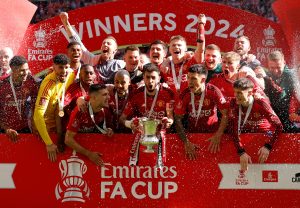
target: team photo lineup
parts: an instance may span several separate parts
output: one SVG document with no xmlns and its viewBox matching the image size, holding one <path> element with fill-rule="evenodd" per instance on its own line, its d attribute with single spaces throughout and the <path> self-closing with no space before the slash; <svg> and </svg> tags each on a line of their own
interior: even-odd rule
<svg viewBox="0 0 300 208">
<path fill-rule="evenodd" d="M 0 89 L 1 93 L 0 124 L 1 131 L 13 142 L 18 142 L 20 133 L 34 133 L 45 143 L 45 153 L 52 162 L 57 161 L 57 154 L 64 151 L 66 146 L 85 156 L 99 167 L 104 164 L 101 153 L 92 151 L 80 145 L 76 138 L 77 133 L 100 133 L 110 137 L 114 134 L 136 134 L 143 131 L 142 120 L 156 120 L 160 130 L 168 134 L 177 134 L 182 141 L 186 157 L 190 160 L 196 160 L 199 147 L 189 141 L 189 133 L 213 133 L 207 141 L 209 151 L 216 154 L 222 150 L 220 142 L 224 134 L 228 134 L 236 148 L 236 157 L 240 157 L 240 170 L 246 171 L 253 158 L 260 163 L 268 162 L 268 157 L 281 133 L 300 133 L 300 66 L 289 70 L 282 52 L 276 50 L 269 53 L 267 59 L 267 65 L 263 66 L 260 61 L 251 52 L 251 34 L 245 34 L 237 37 L 232 44 L 232 51 L 224 51 L 215 43 L 206 44 L 205 39 L 206 14 L 199 14 L 195 39 L 196 50 L 188 50 L 185 38 L 179 34 L 171 37 L 168 43 L 155 39 L 149 46 L 148 53 L 142 53 L 137 45 L 129 45 L 124 49 L 123 59 L 114 59 L 118 49 L 117 40 L 112 36 L 107 36 L 102 43 L 97 43 L 101 49 L 99 54 L 92 54 L 71 25 L 72 21 L 66 12 L 60 12 L 60 20 L 69 38 L 65 54 L 56 54 L 53 58 L 53 65 L 48 67 L 45 75 L 37 76 L 32 74 L 27 59 L 22 56 L 14 55 L 12 49 L 8 47 L 0 48 Z M 257 149 L 257 156 L 248 155 L 240 139 L 241 133 L 261 133 L 261 139 L 265 144 Z M 49 136 L 53 133 L 57 134 L 57 143 Z"/>
</svg>

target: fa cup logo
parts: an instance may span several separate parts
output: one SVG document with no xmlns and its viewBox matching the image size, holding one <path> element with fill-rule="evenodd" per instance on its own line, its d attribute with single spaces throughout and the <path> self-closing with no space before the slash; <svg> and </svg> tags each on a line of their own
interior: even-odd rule
<svg viewBox="0 0 300 208">
<path fill-rule="evenodd" d="M 37 48 L 45 48 L 47 43 L 46 38 L 46 34 L 45 30 L 43 30 L 40 26 L 39 30 L 35 31 L 35 42 L 34 40 L 33 45 Z"/>
<path fill-rule="evenodd" d="M 274 35 L 275 35 L 275 31 L 269 24 L 269 27 L 265 29 L 264 28 L 263 34 L 264 32 L 265 39 L 262 40 L 262 44 L 267 47 L 270 46 L 275 46 L 276 42 Z"/>
<path fill-rule="evenodd" d="M 85 198 L 88 198 L 90 194 L 90 190 L 86 182 L 83 178 L 83 174 L 85 174 L 87 170 L 87 166 L 85 165 L 83 160 L 79 159 L 76 155 L 76 154 L 75 150 L 72 155 L 69 159 L 65 160 L 63 160 L 59 163 L 59 167 L 61 172 L 61 176 L 62 178 L 61 183 L 58 183 L 55 189 L 55 193 L 57 200 L 61 200 L 63 202 L 72 201 L 85 202 Z"/>
</svg>

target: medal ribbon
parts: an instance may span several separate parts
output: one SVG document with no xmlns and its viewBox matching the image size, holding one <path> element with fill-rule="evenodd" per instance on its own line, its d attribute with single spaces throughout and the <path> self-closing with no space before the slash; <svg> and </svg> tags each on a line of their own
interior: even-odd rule
<svg viewBox="0 0 300 208">
<path fill-rule="evenodd" d="M 248 118 L 253 106 L 254 100 L 253 96 L 250 96 L 249 99 L 249 105 L 247 109 L 246 113 L 242 126 L 241 125 L 241 121 L 242 107 L 243 106 L 239 105 L 239 110 L 238 125 L 238 133 L 240 136 L 241 132 L 241 127 L 242 129 L 245 124 Z"/>
<path fill-rule="evenodd" d="M 151 108 L 150 110 L 147 118 L 150 118 L 153 112 L 154 107 L 156 103 L 158 95 L 160 89 L 160 85 L 159 85 L 156 87 L 156 91 L 153 102 L 152 103 Z M 145 85 L 144 93 L 144 97 L 145 109 L 145 114 L 147 111 L 147 92 L 146 87 Z"/>
<path fill-rule="evenodd" d="M 181 65 L 179 73 L 178 80 L 177 78 L 175 68 L 174 63 L 171 59 L 171 67 L 173 79 L 173 81 L 175 85 L 176 90 L 179 91 L 180 89 L 182 79 L 182 75 L 183 71 L 184 61 Z"/>
<path fill-rule="evenodd" d="M 105 112 L 103 108 L 102 111 L 103 109 L 104 119 L 103 128 L 99 127 L 96 123 L 94 118 L 94 114 L 90 103 L 89 101 L 88 105 L 90 117 L 97 128 L 102 134 L 107 134 L 106 121 L 105 116 Z"/>
<path fill-rule="evenodd" d="M 19 106 L 19 103 L 17 99 L 16 93 L 13 83 L 12 79 L 12 75 L 11 75 L 9 80 L 10 82 L 10 84 L 12 91 L 15 103 L 16 103 L 16 107 L 19 115 L 21 120 L 22 117 L 21 112 L 21 103 Z"/>
<path fill-rule="evenodd" d="M 64 104 L 65 94 L 66 82 L 63 83 L 62 88 L 62 93 L 61 98 L 60 100 L 58 85 L 58 81 L 56 81 L 56 90 L 58 103 L 59 107 L 59 111 L 63 111 Z"/>
<path fill-rule="evenodd" d="M 201 113 L 201 110 L 203 105 L 205 94 L 205 86 L 204 89 L 202 92 L 199 102 L 198 111 L 197 109 L 197 114 L 196 114 L 195 105 L 195 97 L 194 93 L 191 92 L 191 97 L 192 111 L 193 115 L 197 115 L 196 116 L 196 121 L 195 126 L 197 126 L 197 124 L 199 117 Z"/>
</svg>

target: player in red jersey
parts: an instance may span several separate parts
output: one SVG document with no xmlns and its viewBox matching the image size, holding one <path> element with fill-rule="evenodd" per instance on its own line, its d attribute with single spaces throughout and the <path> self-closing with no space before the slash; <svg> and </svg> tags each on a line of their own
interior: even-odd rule
<svg viewBox="0 0 300 208">
<path fill-rule="evenodd" d="M 242 77 L 246 77 L 251 80 L 254 84 L 254 91 L 260 94 L 262 95 L 260 96 L 265 96 L 265 95 L 255 77 L 255 73 L 250 68 L 244 67 L 240 69 L 240 55 L 234 52 L 228 52 L 224 54 L 223 53 L 222 62 L 222 69 L 223 73 L 217 75 L 211 79 L 209 83 L 210 83 L 218 87 L 226 98 L 226 99 L 230 99 L 234 97 L 234 93 L 233 86 L 234 81 Z"/>
<path fill-rule="evenodd" d="M 203 55 L 204 47 L 204 26 L 206 22 L 206 18 L 204 14 L 200 14 L 198 18 L 198 23 L 201 30 L 202 31 L 201 36 L 197 40 L 197 48 L 193 56 L 188 58 L 186 56 L 187 46 L 185 38 L 179 35 L 171 37 L 169 51 L 171 55 L 171 59 L 166 59 L 162 65 L 161 69 L 163 78 L 175 94 L 180 93 L 188 86 L 187 81 L 187 75 L 189 67 L 193 65 L 198 63 L 202 63 L 204 59 Z"/>
<path fill-rule="evenodd" d="M 300 131 L 300 97 L 298 92 L 295 92 L 293 96 L 291 98 L 289 110 L 289 117 L 290 121 L 294 122 L 294 123 L 297 128 L 297 130 L 299 129 Z"/>
<path fill-rule="evenodd" d="M 229 107 L 228 116 L 232 123 L 230 133 L 231 133 L 240 158 L 241 170 L 246 171 L 248 168 L 248 163 L 252 163 L 251 158 L 246 152 L 240 140 L 240 134 L 245 132 L 256 133 L 265 133 L 264 137 L 262 138 L 266 140 L 265 145 L 259 149 L 258 154 L 258 161 L 263 164 L 267 159 L 271 150 L 279 135 L 282 131 L 282 125 L 277 115 L 275 114 L 268 101 L 263 98 L 257 99 L 253 96 L 253 89 L 254 85 L 249 79 L 245 78 L 241 78 L 234 82 L 234 89 L 235 99 L 230 100 Z"/>
<path fill-rule="evenodd" d="M 114 132 L 121 133 L 127 133 L 131 132 L 123 124 L 119 122 L 120 115 L 121 115 L 126 105 L 128 100 L 131 98 L 134 93 L 135 89 L 136 89 L 134 85 L 131 85 L 129 72 L 125 70 L 120 70 L 115 74 L 114 81 L 114 85 L 110 84 L 106 84 L 106 86 L 109 92 L 110 97 L 109 102 L 109 109 L 111 113 L 112 115 L 113 113 L 113 123 L 115 124 L 113 128 Z M 87 107 L 87 103 L 88 97 L 83 96 L 78 98 L 76 102 L 78 107 L 81 111 L 85 111 Z"/>
<path fill-rule="evenodd" d="M 2 97 L 0 101 L 0 125 L 10 139 L 15 142 L 18 138 L 18 133 L 30 133 L 30 128 L 29 124 L 32 118 L 32 113 L 37 95 L 38 90 L 38 86 L 34 79 L 29 75 L 29 68 L 27 60 L 21 56 L 14 56 L 10 62 L 10 67 L 12 71 L 11 75 L 4 79 L 0 86 L 0 93 Z"/>
<path fill-rule="evenodd" d="M 72 84 L 70 86 L 67 90 L 65 96 L 64 104 L 65 108 L 67 114 L 70 115 L 71 111 L 76 107 L 76 102 L 79 97 L 83 96 L 87 96 L 90 85 L 95 84 L 96 80 L 96 74 L 94 69 L 91 65 L 87 64 L 85 64 L 81 66 L 79 81 Z"/>
<path fill-rule="evenodd" d="M 149 47 L 150 48 L 149 51 L 150 62 L 160 67 L 163 62 L 164 61 L 167 54 L 167 46 L 163 41 L 159 40 L 156 40 L 152 42 Z"/>
<path fill-rule="evenodd" d="M 294 87 L 294 93 L 291 97 L 289 109 L 289 120 L 294 123 L 295 127 L 295 132 L 300 132 L 300 89 L 299 91 L 300 83 L 300 66 L 298 66 L 297 69 L 293 70 L 292 74 Z"/>
<path fill-rule="evenodd" d="M 11 48 L 7 47 L 5 47 L 0 50 L 0 80 L 4 79 L 10 75 L 11 74 L 11 70 L 9 66 L 9 63 L 13 56 L 13 52 Z"/>
<path fill-rule="evenodd" d="M 58 143 L 58 148 L 61 153 L 64 149 L 64 140 L 66 129 L 66 127 L 68 123 L 70 115 L 72 111 L 76 106 L 76 102 L 79 97 L 83 96 L 87 96 L 90 85 L 94 84 L 96 81 L 96 74 L 94 69 L 91 65 L 87 64 L 85 64 L 81 66 L 81 67 L 78 81 L 70 85 L 67 90 L 65 94 L 64 105 L 64 109 L 65 115 L 61 118 L 59 119 L 57 123 Z"/>
<path fill-rule="evenodd" d="M 240 65 L 249 67 L 253 70 L 255 70 L 255 68 L 261 65 L 260 61 L 256 59 L 255 55 L 254 54 L 250 54 L 249 51 L 251 50 L 250 41 L 249 37 L 243 35 L 237 37 L 234 43 L 234 47 L 233 50 L 241 56 Z"/>
<path fill-rule="evenodd" d="M 161 120 L 167 117 L 167 128 L 171 126 L 173 122 L 173 112 L 174 96 L 171 90 L 167 88 L 160 84 L 160 73 L 159 68 L 155 64 L 150 63 L 143 66 L 143 79 L 145 83 L 145 86 L 141 87 L 135 92 L 133 97 L 129 100 L 120 118 L 120 122 L 124 124 L 127 128 L 133 128 L 134 124 L 129 120 L 125 120 L 136 116 L 137 117 L 144 117 Z"/>
<path fill-rule="evenodd" d="M 214 136 L 208 139 L 211 141 L 209 148 L 214 153 L 220 150 L 219 144 L 222 136 L 227 125 L 227 116 L 226 101 L 220 90 L 216 87 L 208 83 L 206 85 L 206 78 L 207 74 L 206 70 L 203 65 L 196 64 L 190 67 L 188 74 L 188 81 L 189 87 L 182 92 L 175 107 L 175 115 L 176 126 L 177 132 L 184 143 L 186 153 L 189 159 L 196 159 L 195 145 L 193 144 L 187 139 L 182 122 L 184 116 L 187 115 L 187 133 L 200 133 L 215 132 Z M 222 118 L 220 124 L 219 123 L 217 115 L 217 109 L 219 109 L 222 114 Z"/>
<path fill-rule="evenodd" d="M 66 144 L 77 152 L 82 154 L 86 156 L 93 162 L 97 165 L 102 165 L 103 163 L 101 158 L 101 154 L 97 152 L 93 152 L 81 146 L 75 139 L 76 134 L 79 132 L 83 133 L 100 132 L 109 136 L 112 136 L 113 132 L 111 128 L 112 124 L 112 116 L 108 109 L 109 94 L 107 89 L 105 85 L 94 84 L 89 87 L 89 95 L 90 99 L 88 103 L 88 110 L 84 112 L 80 111 L 77 106 L 72 112 L 67 129 L 65 140 Z"/>
<path fill-rule="evenodd" d="M 113 123 L 115 124 L 113 130 L 117 133 L 131 133 L 131 130 L 127 128 L 121 123 L 120 124 L 119 119 L 123 112 L 127 103 L 131 98 L 134 94 L 135 90 L 136 90 L 135 85 L 133 85 L 132 86 L 129 72 L 125 70 L 120 70 L 115 74 L 114 81 L 114 85 L 107 85 L 108 90 L 110 95 L 109 105 L 109 109 L 110 109 L 113 115 Z"/>
</svg>

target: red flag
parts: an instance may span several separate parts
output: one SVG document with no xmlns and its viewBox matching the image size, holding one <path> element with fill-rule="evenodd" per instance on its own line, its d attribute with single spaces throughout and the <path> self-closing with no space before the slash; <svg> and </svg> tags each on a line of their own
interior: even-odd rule
<svg viewBox="0 0 300 208">
<path fill-rule="evenodd" d="M 299 53 L 300 43 L 300 6 L 299 1 L 291 0 L 277 0 L 272 6 L 274 10 L 280 21 L 280 23 L 284 32 L 289 46 L 292 54 L 292 62 L 294 66 L 299 65 L 300 63 L 300 57 Z"/>
<path fill-rule="evenodd" d="M 0 26 L 1 24 L 0 31 L 0 49 L 7 46 L 13 49 L 15 53 L 18 51 L 21 42 L 28 26 L 37 8 L 34 4 L 26 0 L 0 0 Z"/>
</svg>

